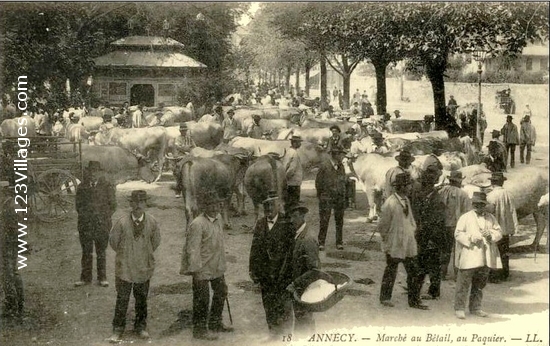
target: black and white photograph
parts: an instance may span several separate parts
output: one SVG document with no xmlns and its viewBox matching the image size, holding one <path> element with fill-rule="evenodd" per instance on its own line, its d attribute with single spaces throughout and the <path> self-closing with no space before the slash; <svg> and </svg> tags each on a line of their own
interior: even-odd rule
<svg viewBox="0 0 550 346">
<path fill-rule="evenodd" d="M 0 2 L 0 344 L 8 346 L 191 345 L 396 345 L 549 346 L 550 340 L 548 229 L 549 193 L 549 2 L 366 2 L 122 2 L 11 2 Z"/>
</svg>

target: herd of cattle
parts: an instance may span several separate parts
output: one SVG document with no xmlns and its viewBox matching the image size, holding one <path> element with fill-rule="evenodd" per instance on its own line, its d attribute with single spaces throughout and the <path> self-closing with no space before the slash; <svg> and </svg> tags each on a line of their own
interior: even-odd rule
<svg viewBox="0 0 550 346">
<path fill-rule="evenodd" d="M 305 173 L 311 178 L 323 160 L 329 160 L 323 145 L 331 135 L 330 126 L 338 125 L 343 133 L 353 126 L 355 122 L 341 119 L 319 120 L 311 116 L 304 116 L 302 108 L 246 107 L 236 109 L 234 118 L 244 130 L 251 124 L 253 115 L 261 115 L 260 126 L 263 132 L 271 134 L 271 140 L 245 137 L 236 137 L 227 143 L 222 143 L 223 130 L 220 124 L 214 121 L 202 121 L 211 117 L 195 118 L 194 111 L 190 105 L 186 107 L 168 107 L 159 112 L 144 112 L 145 128 L 124 128 L 116 127 L 101 131 L 103 119 L 101 110 L 91 110 L 87 116 L 81 116 L 77 123 L 68 121 L 68 114 L 64 114 L 62 133 L 68 141 L 83 140 L 82 157 L 84 165 L 89 160 L 100 161 L 104 170 L 117 184 L 138 177 L 148 182 L 159 180 L 164 167 L 170 167 L 177 181 L 183 188 L 187 221 L 197 213 L 195 193 L 203 188 L 214 188 L 220 196 L 225 198 L 224 219 L 226 226 L 231 227 L 227 211 L 234 193 L 237 197 L 237 212 L 243 213 L 245 193 L 253 200 L 256 216 L 260 202 L 265 199 L 268 190 L 277 190 L 283 202 L 286 189 L 286 180 L 283 165 L 284 156 L 290 145 L 290 135 L 300 135 L 304 141 L 297 151 Z M 385 182 L 385 172 L 397 164 L 393 157 L 405 146 L 417 157 L 411 168 L 412 178 L 418 178 L 422 169 L 422 161 L 438 147 L 445 150 L 439 157 L 444 170 L 440 184 L 445 184 L 445 178 L 451 170 L 461 169 L 464 177 L 464 188 L 471 192 L 489 186 L 490 171 L 481 162 L 480 157 L 469 141 L 449 138 L 444 131 L 418 132 L 403 132 L 422 128 L 416 121 L 395 119 L 394 122 L 403 121 L 400 133 L 386 133 L 378 117 L 372 117 L 362 124 L 382 132 L 390 152 L 386 154 L 367 153 L 372 143 L 369 135 L 352 144 L 352 153 L 346 161 L 350 174 L 367 196 L 369 220 L 376 214 Z M 537 205 L 540 198 L 548 192 L 548 174 L 545 168 L 523 165 L 508 171 L 505 187 L 514 198 L 519 218 L 533 214 L 537 225 L 537 233 L 544 231 L 546 222 Z M 191 137 L 197 145 L 188 156 L 179 160 L 174 159 L 176 138 L 180 135 L 178 124 L 182 122 L 186 122 Z M 0 129 L 3 137 L 17 137 L 17 118 L 3 120 Z M 164 126 L 147 126 L 147 118 L 162 117 Z M 28 116 L 28 135 L 34 134 L 34 120 Z"/>
</svg>

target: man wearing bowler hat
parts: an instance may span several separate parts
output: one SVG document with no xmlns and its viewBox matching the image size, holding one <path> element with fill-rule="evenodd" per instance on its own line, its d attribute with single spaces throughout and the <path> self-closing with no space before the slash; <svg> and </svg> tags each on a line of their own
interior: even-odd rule
<svg viewBox="0 0 550 346">
<path fill-rule="evenodd" d="M 160 244 L 161 238 L 158 222 L 153 216 L 146 212 L 148 197 L 145 190 L 134 190 L 128 199 L 131 208 L 130 212 L 120 218 L 114 225 L 111 231 L 109 242 L 116 254 L 115 265 L 115 285 L 117 294 L 113 324 L 113 334 L 109 340 L 114 343 L 119 341 L 125 329 L 127 308 L 132 290 L 135 300 L 135 311 L 134 332 L 141 338 L 148 339 L 150 334 L 146 331 L 147 321 L 147 299 L 151 278 L 155 269 L 154 252 Z"/>
<path fill-rule="evenodd" d="M 233 107 L 227 111 L 227 118 L 224 119 L 222 123 L 222 129 L 224 130 L 223 139 L 223 143 L 227 143 L 231 140 L 237 136 L 241 135 L 241 127 L 239 123 L 234 118 L 235 108 Z"/>
<path fill-rule="evenodd" d="M 472 209 L 471 208 L 471 201 L 466 191 L 461 188 L 463 179 L 464 179 L 461 171 L 453 170 L 447 178 L 450 185 L 445 185 L 439 189 L 439 194 L 444 205 L 445 227 L 444 238 L 441 245 L 441 277 L 444 281 L 447 274 L 447 269 L 449 265 L 453 248 L 455 243 L 454 234 L 457 222 L 461 215 Z"/>
<path fill-rule="evenodd" d="M 507 191 L 503 187 L 504 181 L 507 179 L 502 172 L 493 172 L 491 177 L 492 191 L 487 194 L 487 202 L 494 206 L 494 212 L 492 213 L 496 218 L 501 229 L 502 239 L 497 243 L 502 263 L 502 270 L 492 270 L 489 278 L 491 282 L 496 282 L 508 280 L 509 275 L 509 252 L 510 238 L 518 228 L 518 221 L 515 206 L 513 200 Z"/>
<path fill-rule="evenodd" d="M 487 313 L 482 310 L 481 303 L 483 295 L 483 290 L 487 282 L 490 268 L 497 269 L 498 252 L 497 243 L 502 237 L 501 230 L 497 220 L 492 214 L 486 212 L 487 199 L 485 192 L 473 192 L 472 203 L 474 209 L 462 215 L 459 219 L 455 230 L 456 248 L 456 256 L 455 261 L 458 271 L 456 283 L 454 308 L 456 317 L 460 319 L 465 319 L 466 300 L 469 292 L 469 309 L 471 314 L 481 317 L 488 317 Z"/>
<path fill-rule="evenodd" d="M 505 143 L 507 150 L 507 154 L 510 158 L 510 167 L 513 168 L 515 167 L 515 153 L 516 145 L 519 144 L 519 134 L 517 126 L 512 122 L 513 118 L 511 115 L 507 115 L 507 119 L 505 124 L 501 130 L 503 137 L 503 142 Z M 508 161 L 508 159 L 505 160 Z"/>
<path fill-rule="evenodd" d="M 108 245 L 109 238 L 109 234 L 112 224 L 111 218 L 116 209 L 116 186 L 106 179 L 102 171 L 101 166 L 99 161 L 89 161 L 88 165 L 84 172 L 82 182 L 77 188 L 75 202 L 78 215 L 78 226 L 79 238 L 82 250 L 81 267 L 81 271 L 80 280 L 75 283 L 76 287 L 92 283 L 93 253 L 94 246 L 95 248 L 97 265 L 97 278 L 99 283 L 103 288 L 109 285 L 106 274 L 106 249 Z"/>
<path fill-rule="evenodd" d="M 249 260 L 249 272 L 252 280 L 260 285 L 264 310 L 271 340 L 281 341 L 282 335 L 289 334 L 292 324 L 292 312 L 291 297 L 285 288 L 292 282 L 292 249 L 294 242 L 294 235 L 292 227 L 287 218 L 279 212 L 277 191 L 269 191 L 267 197 L 263 202 L 264 217 L 260 218 L 255 225 Z"/>
<path fill-rule="evenodd" d="M 386 267 L 383 275 L 379 298 L 382 305 L 388 307 L 393 307 L 394 305 L 391 301 L 393 289 L 397 274 L 398 264 L 402 262 L 407 273 L 408 303 L 410 307 L 423 310 L 429 310 L 428 306 L 422 304 L 420 296 L 421 283 L 419 279 L 419 271 L 417 259 L 418 251 L 415 236 L 417 227 L 413 215 L 413 211 L 408 196 L 410 194 L 412 181 L 408 172 L 397 174 L 392 184 L 395 190 L 386 200 L 383 205 L 381 216 L 377 229 L 382 238 L 382 248 L 386 256 Z"/>
<path fill-rule="evenodd" d="M 182 164 L 183 160 L 186 156 L 196 145 L 194 141 L 191 137 L 189 133 L 187 124 L 185 122 L 180 124 L 179 128 L 180 134 L 176 139 L 174 143 L 173 153 L 173 157 L 178 159 L 177 167 Z M 182 196 L 183 187 L 181 184 L 182 179 L 179 179 L 176 177 L 177 184 L 175 194 L 176 192 L 176 198 L 181 198 Z M 180 170 L 175 168 L 174 173 L 175 176 L 180 174 Z"/>
<path fill-rule="evenodd" d="M 398 166 L 390 168 L 386 173 L 385 178 L 385 183 L 384 198 L 387 198 L 393 194 L 394 190 L 393 183 L 397 174 L 404 173 L 409 173 L 409 171 L 411 164 L 415 159 L 413 155 L 407 150 L 402 150 L 395 158 L 398 162 Z"/>
<path fill-rule="evenodd" d="M 492 172 L 506 172 L 506 149 L 502 144 L 502 147 L 500 141 L 491 140 L 487 146 L 488 148 L 488 155 L 484 157 L 483 161 L 488 169 Z"/>
<path fill-rule="evenodd" d="M 210 340 L 218 339 L 217 333 L 233 332 L 233 327 L 227 327 L 223 324 L 222 315 L 224 304 L 227 298 L 227 287 L 224 276 L 226 269 L 225 248 L 222 218 L 219 211 L 221 200 L 216 191 L 209 191 L 199 191 L 197 198 L 198 206 L 202 213 L 193 220 L 189 225 L 183 250 L 180 274 L 192 276 L 193 300 L 193 337 L 197 339 Z M 212 290 L 212 298 L 210 302 L 210 294 Z"/>
<path fill-rule="evenodd" d="M 248 128 L 246 133 L 247 135 L 248 136 L 252 138 L 261 139 L 262 137 L 263 132 L 260 126 L 261 116 L 256 114 L 252 116 L 253 120 L 251 124 Z"/>
<path fill-rule="evenodd" d="M 532 147 L 536 146 L 535 145 L 536 139 L 536 132 L 535 128 L 531 123 L 529 115 L 526 115 L 520 125 L 520 162 L 523 163 L 530 164 Z M 525 149 L 527 150 L 526 156 L 524 158 Z"/>
<path fill-rule="evenodd" d="M 315 269 L 320 269 L 320 261 L 319 256 L 318 243 L 314 236 L 310 231 L 306 222 L 305 217 L 309 210 L 304 206 L 296 205 L 289 210 L 288 213 L 292 227 L 295 231 L 294 237 L 295 241 L 294 248 L 292 254 L 292 278 L 293 282 L 286 288 L 292 295 L 295 291 L 294 280 L 298 280 L 303 275 Z M 295 321 L 295 333 L 303 336 L 312 335 L 315 331 L 315 323 L 312 312 L 305 309 L 298 305 L 293 306 Z"/>
<path fill-rule="evenodd" d="M 287 186 L 287 199 L 285 206 L 289 208 L 297 204 L 300 200 L 300 189 L 303 177 L 302 165 L 298 154 L 298 150 L 301 146 L 302 142 L 301 136 L 293 135 L 290 139 L 291 146 L 286 153 L 284 160 L 284 166 L 286 174 Z"/>
<path fill-rule="evenodd" d="M 347 178 L 342 161 L 346 153 L 342 148 L 336 146 L 331 149 L 330 154 L 330 159 L 322 163 L 315 180 L 315 185 L 319 202 L 319 206 L 320 226 L 318 238 L 320 251 L 324 250 L 326 237 L 330 218 L 332 210 L 334 210 L 334 215 L 336 239 L 336 246 L 338 250 L 343 250 L 343 224 L 344 212 L 346 205 L 346 190 Z"/>
</svg>

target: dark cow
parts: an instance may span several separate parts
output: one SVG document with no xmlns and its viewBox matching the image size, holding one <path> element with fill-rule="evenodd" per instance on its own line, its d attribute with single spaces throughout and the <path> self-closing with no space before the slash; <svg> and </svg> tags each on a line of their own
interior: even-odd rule
<svg viewBox="0 0 550 346">
<path fill-rule="evenodd" d="M 286 195 L 286 175 L 284 167 L 280 160 L 278 155 L 274 154 L 260 156 L 254 163 L 253 162 L 247 170 L 244 177 L 244 184 L 246 192 L 252 200 L 254 206 L 255 218 L 255 223 L 259 217 L 259 206 L 267 197 L 268 190 L 277 191 L 278 201 L 281 212 L 284 212 L 284 202 Z"/>
</svg>

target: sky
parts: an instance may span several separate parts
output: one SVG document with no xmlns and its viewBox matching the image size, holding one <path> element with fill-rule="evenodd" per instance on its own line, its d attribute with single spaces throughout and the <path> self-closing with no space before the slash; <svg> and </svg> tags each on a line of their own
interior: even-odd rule
<svg viewBox="0 0 550 346">
<path fill-rule="evenodd" d="M 250 16 L 247 14 L 244 14 L 239 21 L 239 25 L 244 26 L 248 25 L 248 24 L 251 20 Z M 249 12 L 249 14 L 254 15 L 257 10 L 259 9 L 260 3 L 258 2 L 252 2 L 248 12 Z"/>
</svg>

